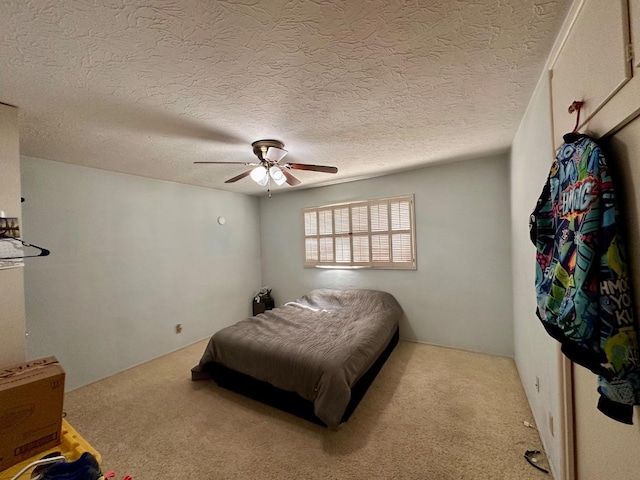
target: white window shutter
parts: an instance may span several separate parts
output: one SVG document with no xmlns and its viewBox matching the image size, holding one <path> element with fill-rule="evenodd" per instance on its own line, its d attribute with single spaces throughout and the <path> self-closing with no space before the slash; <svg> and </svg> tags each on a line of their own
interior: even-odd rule
<svg viewBox="0 0 640 480">
<path fill-rule="evenodd" d="M 372 262 L 390 262 L 389 241 L 389 236 L 386 234 L 382 235 L 371 235 L 372 253 Z"/>
<path fill-rule="evenodd" d="M 352 228 L 351 231 L 353 233 L 369 233 L 369 223 L 368 204 L 358 204 L 351 207 Z"/>
<path fill-rule="evenodd" d="M 400 230 L 410 230 L 410 202 L 407 200 L 400 201 L 393 201 L 390 203 L 391 217 L 391 229 L 395 231 Z"/>
<path fill-rule="evenodd" d="M 415 231 L 413 205 L 413 195 L 396 197 L 309 208 L 304 208 L 304 258 L 306 267 L 321 266 L 353 266 L 392 269 L 416 269 L 415 238 Z"/>
<path fill-rule="evenodd" d="M 319 239 L 320 243 L 320 262 L 334 262 L 333 245 L 333 237 L 322 237 Z"/>
<path fill-rule="evenodd" d="M 335 261 L 338 263 L 351 263 L 351 259 L 350 236 L 335 236 Z"/>
<path fill-rule="evenodd" d="M 334 234 L 347 234 L 350 232 L 349 215 L 349 210 L 348 206 L 343 208 L 337 208 L 333 210 L 335 225 Z"/>
<path fill-rule="evenodd" d="M 392 256 L 393 262 L 412 262 L 412 254 L 411 237 L 409 233 L 402 233 L 398 234 L 392 234 Z"/>
<path fill-rule="evenodd" d="M 304 212 L 305 232 L 305 236 L 317 235 L 317 211 Z"/>
<path fill-rule="evenodd" d="M 318 253 L 319 253 L 318 246 L 318 238 L 305 238 L 305 262 L 315 262 L 319 260 Z"/>
<path fill-rule="evenodd" d="M 353 251 L 353 263 L 370 263 L 369 235 L 352 235 Z"/>
<path fill-rule="evenodd" d="M 372 201 L 370 207 L 371 227 L 371 231 L 374 232 L 389 231 L 388 216 L 388 202 L 384 201 Z"/>
<path fill-rule="evenodd" d="M 319 216 L 319 235 L 332 234 L 333 232 L 332 209 L 327 209 L 325 210 L 321 210 L 318 212 Z"/>
</svg>

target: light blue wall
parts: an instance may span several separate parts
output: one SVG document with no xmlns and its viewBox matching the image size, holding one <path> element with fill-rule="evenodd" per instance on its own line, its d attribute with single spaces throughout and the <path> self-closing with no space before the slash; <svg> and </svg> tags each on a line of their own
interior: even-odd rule
<svg viewBox="0 0 640 480">
<path fill-rule="evenodd" d="M 511 211 L 513 262 L 514 318 L 514 340 L 516 364 L 543 443 L 553 471 L 557 478 L 561 478 L 561 447 L 559 431 L 561 427 L 560 383 L 560 359 L 557 342 L 547 335 L 536 315 L 535 276 L 535 248 L 529 238 L 528 220 L 545 183 L 554 156 L 551 126 L 550 88 L 548 76 L 543 76 L 533 96 L 513 143 L 511 159 Z M 552 435 L 549 416 L 554 417 L 555 431 Z M 536 389 L 536 378 L 540 380 Z"/>
<path fill-rule="evenodd" d="M 51 249 L 51 256 L 28 261 L 25 271 L 28 358 L 56 355 L 66 370 L 68 389 L 89 383 L 199 340 L 250 314 L 252 296 L 260 285 L 259 200 L 253 197 L 27 157 L 21 157 L 22 195 L 27 199 L 23 206 L 23 237 L 30 242 Z M 178 335 L 173 331 L 176 323 L 183 323 L 183 333 Z M 220 214 L 227 218 L 223 227 L 215 221 Z"/>
<path fill-rule="evenodd" d="M 374 288 L 389 291 L 397 297 L 407 313 L 401 327 L 403 338 L 502 355 L 513 355 L 513 343 L 508 168 L 507 154 L 315 189 L 288 192 L 283 188 L 270 199 L 252 197 L 26 157 L 21 158 L 25 239 L 52 250 L 52 256 L 31 261 L 25 269 L 28 358 L 56 355 L 68 371 L 67 388 L 75 388 L 189 344 L 249 315 L 251 297 L 261 283 L 272 286 L 277 303 L 296 298 L 314 287 Z M 302 207 L 409 193 L 415 193 L 418 271 L 368 270 L 353 271 L 309 269 L 302 268 Z M 185 332 L 176 336 L 173 326 L 182 322 Z M 215 221 L 221 214 L 228 219 L 223 227 Z"/>
<path fill-rule="evenodd" d="M 513 356 L 513 346 L 509 187 L 508 154 L 432 167 L 377 178 L 306 190 L 287 192 L 283 186 L 272 198 L 262 197 L 260 204 L 262 274 L 263 284 L 273 287 L 273 294 L 278 304 L 294 299 L 313 288 L 328 287 L 370 288 L 388 291 L 396 297 L 404 309 L 407 318 L 401 323 L 401 336 L 406 339 L 495 354 Z M 418 271 L 378 270 L 332 270 L 303 268 L 303 234 L 302 209 L 305 207 L 415 193 L 417 252 Z"/>
</svg>

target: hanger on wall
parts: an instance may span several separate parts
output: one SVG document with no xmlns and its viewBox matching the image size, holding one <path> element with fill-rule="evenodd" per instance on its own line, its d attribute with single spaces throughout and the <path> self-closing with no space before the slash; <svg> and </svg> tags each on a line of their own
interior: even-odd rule
<svg viewBox="0 0 640 480">
<path fill-rule="evenodd" d="M 578 128 L 580 120 L 580 116 L 581 110 L 584 104 L 584 101 L 573 101 L 571 105 L 568 108 L 568 113 L 571 114 L 577 112 L 575 125 L 573 131 L 564 135 L 564 139 L 565 143 L 572 143 L 578 140 L 584 136 L 578 132 Z"/>
<path fill-rule="evenodd" d="M 31 244 L 24 241 L 20 238 L 20 232 L 19 219 L 16 217 L 5 217 L 5 212 L 0 210 L 0 263 L 6 260 L 13 261 L 2 264 L 2 268 L 12 268 L 5 265 L 12 264 L 18 267 L 17 261 L 28 258 L 47 256 L 51 253 L 48 249 Z M 36 248 L 37 252 L 29 251 Z M 25 201 L 22 197 L 20 201 Z"/>
<path fill-rule="evenodd" d="M 0 237 L 0 261 L 7 260 L 20 260 L 26 258 L 30 258 L 47 256 L 51 253 L 49 250 L 35 245 L 24 242 L 22 239 L 13 237 Z M 25 254 L 25 248 L 36 248 L 39 252 L 35 254 Z"/>
</svg>

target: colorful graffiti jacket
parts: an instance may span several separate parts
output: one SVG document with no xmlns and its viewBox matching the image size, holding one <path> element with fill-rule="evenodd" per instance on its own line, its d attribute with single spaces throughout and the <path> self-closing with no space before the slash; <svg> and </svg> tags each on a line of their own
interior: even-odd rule
<svg viewBox="0 0 640 480">
<path fill-rule="evenodd" d="M 608 416 L 623 423 L 632 424 L 633 405 L 640 404 L 640 372 L 637 327 L 634 318 L 631 292 L 623 245 L 620 237 L 618 215 L 611 178 L 602 151 L 592 139 L 584 135 L 565 135 L 565 142 L 559 150 L 545 186 L 530 220 L 531 238 L 536 247 L 536 276 L 537 314 L 548 333 L 562 344 L 562 351 L 568 358 L 598 374 L 599 410 Z"/>
</svg>

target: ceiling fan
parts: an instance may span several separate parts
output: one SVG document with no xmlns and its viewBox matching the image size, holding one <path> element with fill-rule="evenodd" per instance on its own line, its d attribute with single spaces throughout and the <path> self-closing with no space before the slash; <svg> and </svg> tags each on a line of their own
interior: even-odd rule
<svg viewBox="0 0 640 480">
<path fill-rule="evenodd" d="M 286 183 L 292 186 L 302 183 L 288 171 L 291 170 L 304 170 L 335 174 L 338 170 L 336 167 L 297 163 L 279 163 L 288 153 L 284 148 L 284 144 L 277 140 L 259 140 L 252 143 L 253 152 L 258 158 L 259 162 L 228 162 L 196 161 L 195 164 L 239 164 L 255 167 L 225 181 L 225 183 L 233 183 L 246 177 L 249 176 L 260 186 L 267 186 L 272 179 L 279 186 Z"/>
</svg>

